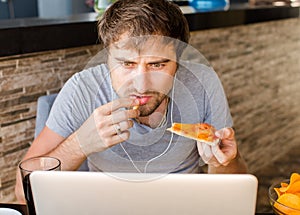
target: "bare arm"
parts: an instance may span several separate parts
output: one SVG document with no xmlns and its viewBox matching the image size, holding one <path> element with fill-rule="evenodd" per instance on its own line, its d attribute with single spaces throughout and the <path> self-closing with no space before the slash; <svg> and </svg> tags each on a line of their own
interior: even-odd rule
<svg viewBox="0 0 300 215">
<path fill-rule="evenodd" d="M 26 159 L 31 157 L 44 155 L 58 158 L 61 162 L 61 166 L 62 170 L 75 170 L 79 167 L 89 154 L 106 150 L 106 149 L 123 141 L 129 138 L 129 133 L 128 129 L 132 127 L 133 125 L 131 118 L 135 118 L 139 115 L 139 111 L 131 109 L 127 110 L 120 110 L 121 107 L 129 108 L 138 105 L 138 101 L 132 101 L 132 99 L 120 99 L 97 108 L 89 118 L 85 121 L 81 127 L 67 138 L 66 139 L 56 133 L 49 128 L 45 127 L 40 134 L 34 141 L 23 159 Z M 18 199 L 24 202 L 20 172 L 17 171 L 16 195 Z M 119 126 L 120 130 L 116 130 L 116 126 Z"/>
<path fill-rule="evenodd" d="M 76 138 L 74 138 L 74 134 L 65 139 L 65 138 L 57 134 L 47 127 L 45 127 L 41 132 L 39 136 L 34 140 L 23 159 L 24 160 L 31 157 L 40 156 L 44 155 L 49 156 L 56 157 L 62 161 L 62 170 L 76 170 L 86 158 L 86 157 L 82 152 L 80 148 L 78 143 L 76 142 Z"/>
<path fill-rule="evenodd" d="M 62 164 L 62 170 L 75 170 L 79 167 L 89 154 L 102 151 L 129 138 L 129 134 L 128 129 L 132 127 L 132 123 L 129 119 L 138 117 L 139 111 L 137 110 L 120 110 L 121 107 L 129 108 L 138 104 L 130 99 L 119 99 L 97 108 L 89 118 L 83 123 L 81 127 L 67 138 L 62 137 L 47 127 L 44 128 L 40 134 L 34 141 L 25 156 L 24 159 L 31 157 L 44 155 L 58 158 Z M 116 125 L 119 125 L 122 131 L 120 134 L 116 134 Z"/>
<path fill-rule="evenodd" d="M 49 128 L 45 127 L 44 131 L 50 133 L 49 137 L 52 136 L 55 140 L 55 138 L 59 137 L 63 140 L 57 144 L 53 147 L 46 147 L 48 151 L 44 150 L 46 151 L 40 155 L 44 155 L 58 158 L 61 162 L 61 169 L 64 170 L 77 170 L 80 166 L 85 160 L 87 158 L 80 147 L 80 145 L 77 138 L 76 137 L 76 132 L 70 135 L 68 138 L 64 139 L 49 129 Z M 40 147 L 35 147 L 28 151 L 36 150 L 34 149 Z M 42 144 L 42 142 L 39 143 Z"/>
<path fill-rule="evenodd" d="M 41 132 L 37 138 L 35 139 L 30 147 L 22 160 L 25 160 L 31 157 L 39 156 L 44 155 L 48 153 L 57 147 L 60 143 L 64 141 L 64 138 L 57 134 L 48 128 L 46 126 Z M 16 177 L 16 181 L 15 192 L 17 198 L 20 203 L 25 203 L 25 200 L 22 185 L 21 175 L 19 169 L 17 169 Z"/>
</svg>

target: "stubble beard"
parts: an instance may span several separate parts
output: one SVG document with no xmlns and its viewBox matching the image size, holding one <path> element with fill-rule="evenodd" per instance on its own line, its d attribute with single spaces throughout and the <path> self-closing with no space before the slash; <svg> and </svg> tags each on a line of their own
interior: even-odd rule
<svg viewBox="0 0 300 215">
<path fill-rule="evenodd" d="M 151 101 L 146 104 L 139 107 L 140 115 L 140 117 L 145 117 L 150 115 L 155 112 L 156 108 L 157 109 L 167 96 L 166 95 L 161 93 L 156 92 L 153 94 L 154 93 L 150 94 L 153 96 L 151 99 Z M 152 99 L 153 99 L 154 99 L 153 102 Z"/>
<path fill-rule="evenodd" d="M 130 97 L 130 95 L 136 95 L 151 96 L 151 98 L 146 104 L 142 105 L 139 106 L 140 116 L 141 117 L 146 117 L 150 115 L 155 112 L 156 108 L 157 109 L 167 96 L 166 94 L 158 92 L 159 91 L 150 90 L 146 92 L 142 93 L 139 93 L 134 90 L 127 89 L 126 92 L 122 93 L 123 95 L 124 96 L 118 95 L 121 97 Z"/>
</svg>

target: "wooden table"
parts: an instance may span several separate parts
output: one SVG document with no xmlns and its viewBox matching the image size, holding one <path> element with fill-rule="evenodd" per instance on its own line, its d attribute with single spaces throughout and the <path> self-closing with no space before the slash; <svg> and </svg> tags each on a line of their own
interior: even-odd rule
<svg viewBox="0 0 300 215">
<path fill-rule="evenodd" d="M 23 214 L 21 215 L 30 215 L 27 212 L 27 210 L 26 205 L 16 204 L 0 203 L 0 208 L 5 208 L 3 207 L 10 208 L 17 210 Z M 272 213 L 255 213 L 255 215 L 275 215 Z"/>
</svg>

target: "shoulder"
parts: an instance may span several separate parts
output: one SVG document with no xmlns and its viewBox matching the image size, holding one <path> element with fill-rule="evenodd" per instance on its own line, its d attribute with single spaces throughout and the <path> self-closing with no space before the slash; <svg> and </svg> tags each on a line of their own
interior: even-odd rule
<svg viewBox="0 0 300 215">
<path fill-rule="evenodd" d="M 176 77 L 178 81 L 179 81 L 184 84 L 187 88 L 192 89 L 197 89 L 197 91 L 201 89 L 208 91 L 218 88 L 222 85 L 219 78 L 217 74 L 212 67 L 202 64 L 189 62 L 185 61 L 181 61 L 178 68 Z"/>
<path fill-rule="evenodd" d="M 98 91 L 100 87 L 104 88 L 108 86 L 110 82 L 110 78 L 109 71 L 106 64 L 102 64 L 95 67 L 93 67 L 83 70 L 80 72 L 76 73 L 72 76 L 68 80 L 64 85 L 61 91 L 62 92 L 69 94 L 75 94 L 80 93 L 78 94 L 84 93 L 82 94 L 90 93 L 94 92 L 94 93 Z"/>
<path fill-rule="evenodd" d="M 88 84 L 88 83 L 92 84 L 106 82 L 104 81 L 110 80 L 110 77 L 108 68 L 106 64 L 102 64 L 100 65 L 83 70 L 82 71 L 75 74 L 70 78 L 70 81 L 72 81 L 78 84 Z"/>
<path fill-rule="evenodd" d="M 65 84 L 59 93 L 56 100 L 60 100 L 60 104 L 65 104 L 68 106 L 76 106 L 84 101 L 89 103 L 88 107 L 94 107 L 95 100 L 98 98 L 99 91 L 109 91 L 110 82 L 110 78 L 108 69 L 106 64 L 102 64 L 97 66 L 86 69 L 73 75 Z"/>
<path fill-rule="evenodd" d="M 99 85 L 107 83 L 107 78 L 108 70 L 105 64 L 90 68 L 89 68 L 73 75 L 66 83 L 61 90 L 56 98 L 51 110 L 50 115 L 47 122 L 47 126 L 61 136 L 66 137 L 79 128 L 86 119 L 90 116 L 94 109 L 95 109 L 99 91 Z"/>
<path fill-rule="evenodd" d="M 202 82 L 203 80 L 210 79 L 218 79 L 218 77 L 216 73 L 212 67 L 204 64 L 195 63 L 186 61 L 181 61 L 180 60 L 178 69 L 177 74 L 178 77 L 184 80 L 186 79 L 190 79 L 200 81 Z"/>
</svg>

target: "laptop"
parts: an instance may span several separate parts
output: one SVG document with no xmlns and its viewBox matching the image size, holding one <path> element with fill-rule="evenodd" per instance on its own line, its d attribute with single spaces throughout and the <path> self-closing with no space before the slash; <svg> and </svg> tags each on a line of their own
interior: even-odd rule
<svg viewBox="0 0 300 215">
<path fill-rule="evenodd" d="M 97 214 L 112 215 L 197 215 L 201 214 L 210 215 L 255 215 L 258 180 L 255 176 L 248 174 L 152 174 L 130 173 L 75 172 L 59 171 L 37 171 L 30 174 L 30 181 L 37 215 L 93 215 Z"/>
</svg>

